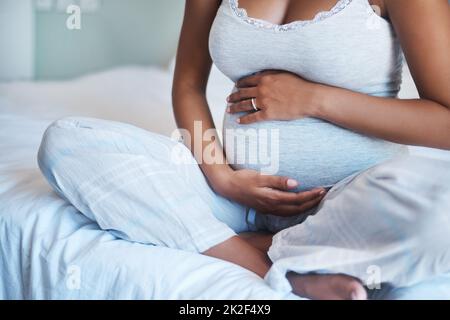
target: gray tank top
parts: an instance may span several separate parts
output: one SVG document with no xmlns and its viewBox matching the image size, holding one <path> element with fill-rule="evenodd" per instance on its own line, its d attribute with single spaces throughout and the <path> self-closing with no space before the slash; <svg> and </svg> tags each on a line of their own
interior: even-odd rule
<svg viewBox="0 0 450 320">
<path fill-rule="evenodd" d="M 308 80 L 380 97 L 396 97 L 400 89 L 403 57 L 399 42 L 390 23 L 375 13 L 368 0 L 339 0 L 331 10 L 317 14 L 314 19 L 306 21 L 296 21 L 282 26 L 249 17 L 244 9 L 239 8 L 238 0 L 223 0 L 210 32 L 210 52 L 215 65 L 227 76 L 235 82 L 243 77 L 270 69 L 290 71 Z M 224 144 L 228 159 L 236 169 L 249 168 L 272 174 L 294 177 L 301 183 L 300 190 L 305 190 L 320 186 L 329 187 L 346 177 L 407 151 L 404 146 L 365 136 L 315 118 L 308 118 L 291 121 L 269 121 L 246 126 L 239 125 L 236 120 L 240 115 L 226 115 L 224 119 Z"/>
</svg>

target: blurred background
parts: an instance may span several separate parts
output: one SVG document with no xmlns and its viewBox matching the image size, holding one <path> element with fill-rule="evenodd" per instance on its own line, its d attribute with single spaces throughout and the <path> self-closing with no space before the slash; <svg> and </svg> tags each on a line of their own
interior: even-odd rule
<svg viewBox="0 0 450 320">
<path fill-rule="evenodd" d="M 0 0 L 0 116 L 11 115 L 48 123 L 58 118 L 69 116 L 85 116 L 125 122 L 162 134 L 171 135 L 176 128 L 172 111 L 171 90 L 176 50 L 183 17 L 185 0 Z M 215 122 L 220 130 L 226 103 L 225 99 L 234 85 L 214 67 L 208 91 L 208 98 Z"/>
<path fill-rule="evenodd" d="M 0 0 L 0 81 L 35 80 L 61 80 L 122 65 L 167 65 L 175 53 L 184 7 L 184 0 Z M 72 3 L 81 7 L 81 30 L 70 30 L 65 24 L 70 15 L 66 10 Z"/>
</svg>

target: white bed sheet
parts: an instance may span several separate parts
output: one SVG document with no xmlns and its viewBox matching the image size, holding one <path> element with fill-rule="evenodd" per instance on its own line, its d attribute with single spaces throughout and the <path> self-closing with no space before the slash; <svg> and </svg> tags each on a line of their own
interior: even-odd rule
<svg viewBox="0 0 450 320">
<path fill-rule="evenodd" d="M 170 249 L 136 244 L 117 239 L 80 214 L 69 204 L 57 197 L 50 189 L 37 168 L 36 153 L 43 131 L 50 122 L 60 117 L 71 115 L 91 116 L 127 122 L 164 134 L 170 134 L 175 126 L 171 113 L 170 92 L 171 77 L 169 73 L 156 69 L 127 68 L 99 74 L 64 83 L 19 83 L 0 86 L 0 299 L 265 299 L 296 298 L 292 295 L 284 298 L 269 288 L 254 274 L 229 263 L 198 255 Z M 377 298 L 441 298 L 450 295 L 449 277 L 413 288 L 377 292 Z M 216 123 L 220 126 L 225 96 L 233 85 L 216 73 L 208 94 Z"/>
</svg>

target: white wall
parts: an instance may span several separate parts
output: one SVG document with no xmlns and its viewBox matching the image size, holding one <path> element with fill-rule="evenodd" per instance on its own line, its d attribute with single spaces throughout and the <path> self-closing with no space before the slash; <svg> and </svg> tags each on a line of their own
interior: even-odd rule
<svg viewBox="0 0 450 320">
<path fill-rule="evenodd" d="M 21 80 L 32 79 L 34 74 L 34 22 L 33 5 L 32 0 L 0 0 L 0 81 L 11 80 Z"/>
<path fill-rule="evenodd" d="M 37 10 L 36 14 L 35 78 L 39 80 L 53 80 L 66 79 L 119 66 L 130 65 L 155 65 L 166 66 L 175 54 L 183 15 L 184 0 L 113 0 L 93 1 L 100 4 L 96 11 L 89 11 L 82 6 L 87 2 L 78 0 L 49 0 L 53 7 L 49 10 Z M 58 3 L 69 3 L 81 4 L 81 30 L 69 30 L 66 26 L 67 15 L 64 10 L 58 10 Z"/>
</svg>

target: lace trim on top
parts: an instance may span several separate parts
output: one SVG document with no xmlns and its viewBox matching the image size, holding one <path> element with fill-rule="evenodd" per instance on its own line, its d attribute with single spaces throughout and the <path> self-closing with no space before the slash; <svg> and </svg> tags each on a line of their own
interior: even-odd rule
<svg viewBox="0 0 450 320">
<path fill-rule="evenodd" d="M 317 23 L 326 19 L 338 13 L 348 6 L 353 0 L 339 0 L 335 6 L 331 10 L 327 11 L 323 11 L 316 14 L 314 18 L 310 20 L 302 20 L 294 21 L 290 23 L 280 25 L 276 24 L 263 20 L 249 17 L 247 11 L 244 9 L 239 7 L 239 0 L 229 0 L 231 8 L 234 12 L 236 16 L 240 18 L 245 22 L 256 27 L 271 30 L 283 32 L 284 31 L 289 31 L 298 29 L 305 26 Z"/>
</svg>

